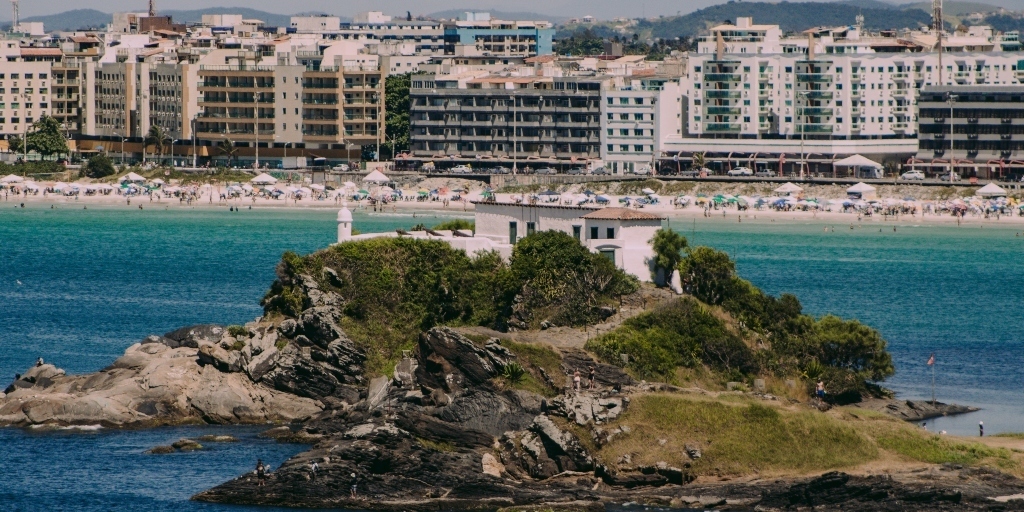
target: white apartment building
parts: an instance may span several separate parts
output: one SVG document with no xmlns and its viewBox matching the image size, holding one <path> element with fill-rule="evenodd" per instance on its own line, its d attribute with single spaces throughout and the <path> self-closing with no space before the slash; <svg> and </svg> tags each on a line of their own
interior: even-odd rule
<svg viewBox="0 0 1024 512">
<path fill-rule="evenodd" d="M 663 149 L 661 142 L 671 135 L 680 136 L 683 122 L 680 84 L 677 79 L 673 80 L 662 78 L 629 79 L 625 85 L 612 86 L 604 90 L 601 112 L 601 158 L 612 173 L 621 174 L 653 169 L 654 162 Z"/>
<path fill-rule="evenodd" d="M 856 28 L 818 38 L 779 39 L 777 27 L 755 25 L 741 18 L 736 25 L 715 26 L 710 36 L 699 44 L 698 53 L 691 55 L 681 84 L 688 120 L 678 137 L 669 132 L 663 143 L 664 153 L 688 160 L 695 152 L 705 152 L 709 159 L 725 160 L 725 166 L 750 165 L 782 172 L 832 172 L 831 161 L 853 154 L 861 154 L 879 161 L 904 161 L 917 153 L 917 94 L 922 87 L 939 84 L 1014 85 L 1024 80 L 1021 58 L 1014 53 L 990 52 L 961 52 L 941 55 L 936 52 L 890 51 L 904 40 L 893 38 L 861 38 Z M 811 161 L 808 167 L 798 165 L 804 159 Z"/>
<path fill-rule="evenodd" d="M 0 133 L 6 139 L 13 135 L 23 137 L 32 124 L 40 118 L 51 114 L 51 71 L 53 55 L 40 56 L 38 50 L 48 49 L 22 48 L 18 40 L 0 40 L 0 61 L 4 62 L 0 68 Z"/>
</svg>

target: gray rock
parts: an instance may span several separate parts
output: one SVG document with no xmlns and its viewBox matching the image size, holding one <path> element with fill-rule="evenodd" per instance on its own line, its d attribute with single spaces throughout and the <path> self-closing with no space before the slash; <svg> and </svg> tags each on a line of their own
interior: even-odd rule
<svg viewBox="0 0 1024 512">
<path fill-rule="evenodd" d="M 178 329 L 165 334 L 164 337 L 177 342 L 178 346 L 171 346 L 171 348 L 179 348 L 183 347 L 192 348 L 197 348 L 201 342 L 212 343 L 219 342 L 224 332 L 224 326 L 213 324 L 201 324 Z"/>
<path fill-rule="evenodd" d="M 690 459 L 695 460 L 699 459 L 703 456 L 700 449 L 697 445 L 688 443 L 683 446 L 687 455 Z"/>
<path fill-rule="evenodd" d="M 579 425 L 602 424 L 613 420 L 624 412 L 626 403 L 622 398 L 616 397 L 603 398 L 589 394 L 580 394 L 557 397 L 551 401 L 552 412 L 563 416 L 573 421 Z"/>
<path fill-rule="evenodd" d="M 371 379 L 370 381 L 368 393 L 366 399 L 367 408 L 371 410 L 375 409 L 383 403 L 387 397 L 390 386 L 390 380 L 385 375 Z"/>
<path fill-rule="evenodd" d="M 394 374 L 394 378 L 396 385 L 405 388 L 410 388 L 415 386 L 415 373 L 419 365 L 416 359 L 411 357 L 404 357 L 396 366 Z"/>
<path fill-rule="evenodd" d="M 220 371 L 227 373 L 232 373 L 242 371 L 242 366 L 238 352 L 225 350 L 219 346 L 211 344 L 204 344 L 200 346 L 198 353 L 198 359 L 201 365 L 212 365 Z"/>
<path fill-rule="evenodd" d="M 593 458 L 572 434 L 561 430 L 546 415 L 540 415 L 535 418 L 531 430 L 540 436 L 544 441 L 545 446 L 550 448 L 547 454 L 557 462 L 561 471 L 589 471 L 594 469 Z"/>
<path fill-rule="evenodd" d="M 295 336 L 297 329 L 297 322 L 293 319 L 288 318 L 284 320 L 279 324 L 278 329 L 281 334 L 287 338 L 291 338 Z"/>
</svg>

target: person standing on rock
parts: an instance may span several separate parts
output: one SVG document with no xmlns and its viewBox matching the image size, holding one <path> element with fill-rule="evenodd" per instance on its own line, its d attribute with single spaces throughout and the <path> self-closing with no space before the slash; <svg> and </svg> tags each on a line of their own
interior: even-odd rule
<svg viewBox="0 0 1024 512">
<path fill-rule="evenodd" d="M 979 424 L 979 437 L 983 437 L 984 435 L 984 426 L 983 421 L 980 421 Z"/>
<path fill-rule="evenodd" d="M 356 473 L 352 473 L 351 475 L 350 494 L 351 499 L 357 499 L 357 491 L 358 479 Z"/>
<path fill-rule="evenodd" d="M 266 478 L 266 467 L 263 463 L 259 458 L 256 466 L 257 484 L 258 487 L 264 487 Z"/>
<path fill-rule="evenodd" d="M 595 367 L 591 365 L 588 370 L 589 370 L 588 377 L 588 390 L 594 390 L 595 388 L 596 372 Z"/>
<path fill-rule="evenodd" d="M 319 469 L 318 463 L 314 460 L 310 460 L 310 471 L 311 481 L 315 483 Z"/>
<path fill-rule="evenodd" d="M 581 376 L 578 369 L 574 371 L 573 380 L 573 388 L 575 393 L 579 394 L 581 390 Z"/>
<path fill-rule="evenodd" d="M 825 390 L 823 381 L 819 379 L 816 385 L 816 395 L 818 399 L 823 401 L 825 397 Z"/>
</svg>

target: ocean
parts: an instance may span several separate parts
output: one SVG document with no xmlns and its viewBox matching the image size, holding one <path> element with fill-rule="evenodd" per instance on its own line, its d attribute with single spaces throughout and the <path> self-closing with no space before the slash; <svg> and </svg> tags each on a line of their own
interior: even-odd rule
<svg viewBox="0 0 1024 512">
<path fill-rule="evenodd" d="M 73 373 L 96 371 L 110 363 L 129 345 L 147 335 L 202 322 L 242 323 L 260 315 L 259 301 L 274 278 L 274 267 L 283 251 L 309 252 L 330 244 L 337 236 L 334 210 L 242 209 L 176 209 L 108 207 L 50 209 L 36 203 L 23 210 L 0 202 L 0 387 L 41 357 Z M 858 319 L 882 331 L 894 356 L 898 373 L 884 384 L 904 398 L 931 398 L 931 374 L 925 362 L 935 352 L 936 395 L 939 400 L 981 406 L 980 413 L 929 421 L 929 429 L 971 436 L 981 420 L 989 433 L 1024 430 L 1024 379 L 1020 316 L 1024 295 L 1024 240 L 1022 227 L 916 225 L 912 222 L 889 223 L 837 224 L 833 232 L 822 222 L 737 222 L 713 218 L 670 222 L 694 244 L 714 246 L 732 255 L 742 276 L 770 293 L 795 293 L 811 315 L 833 314 Z M 42 433 L 0 428 L 0 468 L 5 474 L 0 500 L 7 510 L 239 510 L 187 502 L 190 495 L 253 468 L 257 456 L 276 466 L 303 447 L 256 441 L 253 429 L 236 427 L 195 427 L 153 430 Z M 235 434 L 247 441 L 216 446 L 210 451 L 159 457 L 142 453 L 150 447 L 210 431 Z M 354 226 L 366 233 L 440 222 L 447 214 L 371 214 L 356 212 Z"/>
</svg>

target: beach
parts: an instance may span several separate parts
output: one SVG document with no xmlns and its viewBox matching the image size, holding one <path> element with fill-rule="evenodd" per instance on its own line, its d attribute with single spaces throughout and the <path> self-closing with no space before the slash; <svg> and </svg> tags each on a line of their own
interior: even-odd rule
<svg viewBox="0 0 1024 512">
<path fill-rule="evenodd" d="M 972 196 L 969 189 L 962 188 L 937 191 L 914 185 L 881 187 L 875 204 L 849 198 L 841 186 L 817 186 L 798 196 L 772 195 L 771 184 L 688 183 L 681 189 L 676 181 L 663 187 L 671 194 L 676 189 L 686 191 L 677 195 L 646 194 L 633 182 L 603 184 L 593 192 L 581 184 L 562 186 L 553 191 L 492 192 L 478 182 L 456 178 L 431 178 L 397 189 L 403 195 L 397 198 L 389 194 L 386 201 L 374 200 L 384 195 L 370 186 L 363 195 L 352 189 L 322 192 L 325 197 L 315 198 L 307 187 L 305 194 L 286 193 L 274 198 L 243 191 L 234 197 L 227 186 L 196 187 L 190 200 L 155 189 L 153 193 L 122 195 L 118 189 L 106 195 L 99 193 L 88 195 L 82 192 L 71 195 L 46 191 L 54 182 L 38 182 L 39 192 L 26 194 L 0 189 L 0 205 L 15 207 L 89 208 L 98 206 L 143 209 L 213 208 L 340 209 L 343 205 L 355 211 L 415 214 L 426 211 L 456 215 L 473 213 L 473 202 L 491 199 L 500 202 L 518 202 L 557 206 L 625 206 L 675 219 L 695 220 L 720 218 L 739 223 L 753 221 L 778 222 L 817 222 L 849 228 L 853 225 L 939 223 L 955 225 L 990 226 L 1024 226 L 1024 217 L 1016 199 L 1010 196 L 1001 212 L 983 212 L 992 199 Z M 281 186 L 302 190 L 302 184 Z M 963 215 L 952 215 L 953 208 L 959 208 Z M 780 201 L 788 201 L 783 208 L 776 208 Z M 79 183 L 83 190 L 91 184 Z M 905 213 L 886 214 L 887 210 Z M 183 188 L 171 185 L 175 191 Z"/>
</svg>

